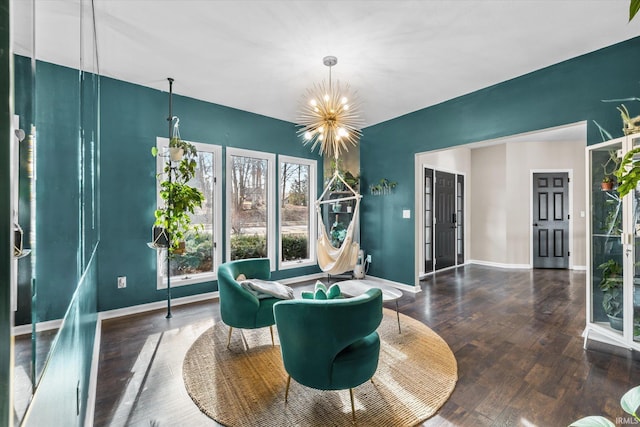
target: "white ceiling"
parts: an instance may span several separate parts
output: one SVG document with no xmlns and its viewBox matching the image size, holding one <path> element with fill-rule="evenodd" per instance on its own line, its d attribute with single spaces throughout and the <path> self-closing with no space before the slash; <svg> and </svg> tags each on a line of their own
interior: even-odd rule
<svg viewBox="0 0 640 427">
<path fill-rule="evenodd" d="M 295 122 L 301 97 L 310 85 L 328 79 L 328 68 L 321 62 L 325 55 L 336 55 L 339 61 L 332 71 L 333 79 L 350 85 L 360 96 L 364 121 L 367 127 L 636 36 L 640 34 L 640 17 L 627 24 L 629 0 L 528 0 L 306 1 L 132 0 L 94 0 L 100 74 L 162 90 L 168 91 L 167 77 L 173 77 L 175 93 L 280 119 Z M 79 9 L 84 6 L 84 26 L 91 22 L 90 0 L 36 0 L 36 55 L 39 59 L 79 68 Z M 22 54 L 30 53 L 29 0 L 13 0 L 15 52 Z M 83 59 L 85 68 L 91 70 L 90 58 L 86 53 Z"/>
</svg>

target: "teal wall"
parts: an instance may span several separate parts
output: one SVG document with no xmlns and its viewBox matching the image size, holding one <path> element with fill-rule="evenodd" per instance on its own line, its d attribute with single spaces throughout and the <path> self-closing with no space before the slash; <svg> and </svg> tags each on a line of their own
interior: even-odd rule
<svg viewBox="0 0 640 427">
<path fill-rule="evenodd" d="M 600 102 L 604 99 L 640 96 L 640 54 L 640 38 L 635 38 L 448 101 L 365 129 L 361 143 L 361 169 L 363 190 L 383 177 L 399 183 L 391 196 L 364 196 L 362 203 L 362 247 L 374 257 L 368 274 L 411 285 L 415 282 L 415 214 L 414 155 L 417 153 L 588 120 L 588 144 L 602 141 L 598 130 L 592 121 L 596 121 L 614 136 L 622 136 L 622 123 L 615 104 Z M 634 116 L 640 111 L 640 103 L 626 103 Z M 402 219 L 402 209 L 411 209 L 412 219 Z"/>
<path fill-rule="evenodd" d="M 4 242 L 0 246 L 0 426 L 7 426 L 11 424 L 13 418 L 12 405 L 13 339 L 11 333 L 10 280 L 10 270 L 12 259 L 12 249 L 8 243 L 10 239 L 10 231 L 12 227 L 12 216 L 9 208 L 11 201 L 10 187 L 12 182 L 10 174 L 10 144 L 13 140 L 10 135 L 12 110 L 11 65 L 10 46 L 9 11 L 9 0 L 0 0 L 0 99 L 2 103 L 0 107 L 0 205 L 6 208 L 0 209 L 0 242 Z"/>
<path fill-rule="evenodd" d="M 78 284 L 82 270 L 78 260 L 78 252 L 81 245 L 79 233 L 80 210 L 79 199 L 79 162 L 80 98 L 79 71 L 38 61 L 36 65 L 36 163 L 37 172 L 36 195 L 36 318 L 37 322 L 63 318 Z"/>
<path fill-rule="evenodd" d="M 168 93 L 117 80 L 102 77 L 101 82 L 101 238 L 99 260 L 99 279 L 98 302 L 100 311 L 165 300 L 166 290 L 156 290 L 156 254 L 145 245 L 150 239 L 156 204 L 156 163 L 150 152 L 158 137 L 168 137 Z M 304 158 L 321 159 L 301 144 L 296 135 L 297 128 L 291 123 L 181 96 L 173 95 L 173 114 L 180 118 L 180 132 L 183 139 L 205 143 L 275 153 Z M 218 290 L 215 282 L 172 288 L 173 298 Z M 274 280 L 318 272 L 316 266 L 272 272 Z M 127 288 L 117 289 L 116 276 L 127 276 Z M 179 89 L 181 82 L 175 81 L 174 90 Z M 322 174 L 322 163 L 318 162 L 318 173 Z M 221 190 L 225 189 L 224 172 Z M 218 247 L 226 248 L 223 240 Z"/>
<path fill-rule="evenodd" d="M 33 119 L 34 98 L 32 93 L 34 92 L 30 58 L 15 55 L 14 60 L 14 91 L 17 95 L 14 101 L 14 113 L 20 116 L 20 126 L 25 132 L 27 136 L 19 145 L 20 164 L 18 189 L 19 193 L 18 219 L 25 236 L 24 248 L 31 248 L 28 239 L 31 233 L 31 209 L 30 202 L 31 180 L 27 170 L 29 160 L 28 137 Z M 28 256 L 19 260 L 17 275 L 18 296 L 17 300 L 18 308 L 15 314 L 14 325 L 22 325 L 31 323 L 31 282 L 33 257 Z"/>
<path fill-rule="evenodd" d="M 95 255 L 89 259 L 87 268 L 77 285 L 76 290 L 65 314 L 62 326 L 51 349 L 49 357 L 26 415 L 21 424 L 26 427 L 58 426 L 73 427 L 85 426 L 86 406 L 88 397 L 91 367 L 97 319 L 96 307 L 97 275 L 97 264 Z"/>
</svg>

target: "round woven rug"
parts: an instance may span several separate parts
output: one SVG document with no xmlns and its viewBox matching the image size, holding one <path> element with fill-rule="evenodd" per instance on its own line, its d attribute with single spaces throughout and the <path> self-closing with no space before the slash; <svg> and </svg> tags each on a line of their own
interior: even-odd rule
<svg viewBox="0 0 640 427">
<path fill-rule="evenodd" d="M 291 380 L 288 402 L 284 402 L 287 374 L 283 366 L 276 330 L 273 326 L 276 345 L 272 347 L 269 329 L 233 331 L 230 349 L 226 347 L 228 327 L 220 321 L 202 334 L 187 352 L 183 365 L 183 376 L 187 392 L 201 411 L 219 423 L 229 427 L 351 425 L 351 411 L 349 390 L 321 391 L 303 386 Z M 353 389 L 357 424 L 364 426 L 414 426 L 432 416 L 446 401 L 454 389 L 457 379 L 457 365 L 455 357 L 444 340 L 425 325 L 405 315 L 400 315 L 402 334 L 398 333 L 396 312 L 384 308 L 384 316 L 378 332 L 382 341 L 378 368 L 372 382 L 367 382 Z"/>
</svg>

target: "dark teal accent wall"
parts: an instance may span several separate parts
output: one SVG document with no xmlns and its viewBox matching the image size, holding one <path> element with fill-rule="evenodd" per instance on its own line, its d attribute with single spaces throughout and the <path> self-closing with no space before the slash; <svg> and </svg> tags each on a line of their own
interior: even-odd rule
<svg viewBox="0 0 640 427">
<path fill-rule="evenodd" d="M 20 164 L 18 189 L 19 193 L 18 219 L 25 236 L 24 248 L 30 248 L 31 246 L 28 238 L 31 233 L 30 179 L 28 171 L 29 153 L 28 142 L 31 125 L 33 121 L 33 110 L 34 106 L 32 72 L 31 59 L 23 56 L 14 55 L 14 91 L 16 95 L 14 102 L 14 113 L 20 117 L 20 126 L 27 136 L 19 145 L 19 164 Z M 17 299 L 18 310 L 15 312 L 14 325 L 23 325 L 31 323 L 31 289 L 32 263 L 33 257 L 29 256 L 18 260 L 17 283 L 18 294 Z"/>
<path fill-rule="evenodd" d="M 361 143 L 362 189 L 384 177 L 399 184 L 391 196 L 364 196 L 362 203 L 362 247 L 374 257 L 369 274 L 410 285 L 414 285 L 415 224 L 414 155 L 417 153 L 588 120 L 588 144 L 601 142 L 600 134 L 592 121 L 595 120 L 614 136 L 622 136 L 622 123 L 615 104 L 600 102 L 604 99 L 640 96 L 640 38 L 635 38 L 445 102 L 365 129 Z M 640 110 L 640 103 L 629 103 L 632 115 L 637 115 Z M 412 219 L 402 219 L 402 209 L 412 209 Z M 424 82 L 428 85 L 438 82 Z"/>
<path fill-rule="evenodd" d="M 81 279 L 65 314 L 63 324 L 53 344 L 48 361 L 22 424 L 26 427 L 57 426 L 84 426 L 85 419 L 92 358 L 97 319 L 96 308 L 97 261 L 95 255 L 89 260 L 87 268 Z"/>
<path fill-rule="evenodd" d="M 13 368 L 12 366 L 13 340 L 11 333 L 10 272 L 13 252 L 9 244 L 10 237 L 9 233 L 12 226 L 12 214 L 9 208 L 11 200 L 10 151 L 10 144 L 12 139 L 10 134 L 12 103 L 9 13 L 9 0 L 0 0 L 0 98 L 1 102 L 0 113 L 0 207 L 0 242 L 4 242 L 0 246 L 0 426 L 10 426 L 13 415 L 11 404 Z"/>
<path fill-rule="evenodd" d="M 156 163 L 150 152 L 158 137 L 168 137 L 168 93 L 113 79 L 101 78 L 101 231 L 98 303 L 100 311 L 165 300 L 166 290 L 156 290 L 156 253 L 145 245 L 150 239 L 156 204 Z M 310 152 L 297 137 L 295 124 L 182 96 L 173 95 L 173 115 L 180 117 L 180 132 L 183 139 L 210 144 L 261 151 L 305 158 L 320 159 L 318 155 Z M 218 290 L 215 282 L 172 288 L 174 298 Z M 277 279 L 319 272 L 316 266 L 274 272 L 272 278 Z M 127 288 L 117 289 L 116 276 L 127 276 Z M 181 81 L 175 81 L 174 90 L 179 91 Z M 321 183 L 322 165 L 319 161 L 318 168 Z M 224 240 L 218 243 L 224 252 Z M 225 187 L 224 169 L 222 191 Z"/>
<path fill-rule="evenodd" d="M 79 71 L 39 61 L 36 65 L 36 163 L 37 167 L 36 200 L 36 301 L 35 310 L 38 322 L 62 318 L 76 289 L 81 272 L 78 260 L 78 253 L 80 246 L 79 226 L 80 216 L 79 191 L 80 108 Z"/>
</svg>

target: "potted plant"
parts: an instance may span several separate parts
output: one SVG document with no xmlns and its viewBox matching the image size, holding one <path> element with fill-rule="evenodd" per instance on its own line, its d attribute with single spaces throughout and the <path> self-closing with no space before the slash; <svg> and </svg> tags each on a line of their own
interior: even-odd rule
<svg viewBox="0 0 640 427">
<path fill-rule="evenodd" d="M 604 191 L 612 191 L 614 187 L 615 183 L 614 175 L 621 161 L 616 150 L 609 150 L 607 160 L 603 163 L 601 165 L 603 172 L 603 177 L 601 183 L 601 189 Z"/>
<path fill-rule="evenodd" d="M 602 305 L 609 319 L 610 326 L 614 329 L 618 330 L 622 330 L 623 303 L 623 293 L 622 288 L 623 286 L 622 267 L 616 260 L 610 259 L 599 265 L 598 269 L 602 271 L 602 278 L 599 285 L 603 293 L 603 300 Z"/>
<path fill-rule="evenodd" d="M 346 237 L 347 230 L 343 223 L 336 220 L 332 225 L 330 232 L 331 244 L 335 247 L 340 247 Z"/>
<path fill-rule="evenodd" d="M 158 242 L 157 246 L 162 246 L 162 242 L 169 247 L 170 254 L 179 254 L 184 252 L 184 238 L 187 232 L 191 230 L 197 231 L 197 227 L 191 224 L 191 214 L 194 214 L 195 209 L 201 206 L 204 200 L 204 196 L 200 190 L 189 185 L 189 181 L 195 176 L 197 151 L 194 145 L 182 140 L 178 137 L 172 137 L 170 141 L 170 148 L 173 140 L 173 147 L 181 150 L 183 154 L 180 161 L 173 161 L 171 155 L 168 156 L 162 173 L 157 175 L 160 180 L 160 196 L 163 201 L 163 207 L 156 209 L 154 227 L 154 242 Z M 155 146 L 152 150 L 152 155 L 159 155 L 158 150 Z"/>
<path fill-rule="evenodd" d="M 608 175 L 605 175 L 602 180 L 601 183 L 601 189 L 604 191 L 611 191 L 613 190 L 613 186 L 614 184 L 612 176 Z"/>
<path fill-rule="evenodd" d="M 170 138 L 169 147 L 169 151 L 170 157 L 172 161 L 177 162 L 181 161 L 184 155 L 196 157 L 197 151 L 194 145 L 187 142 L 183 140 L 178 136 L 174 136 Z"/>
<path fill-rule="evenodd" d="M 14 256 L 18 258 L 21 254 L 22 256 L 23 248 L 23 230 L 17 222 L 15 222 L 14 225 Z"/>
</svg>

